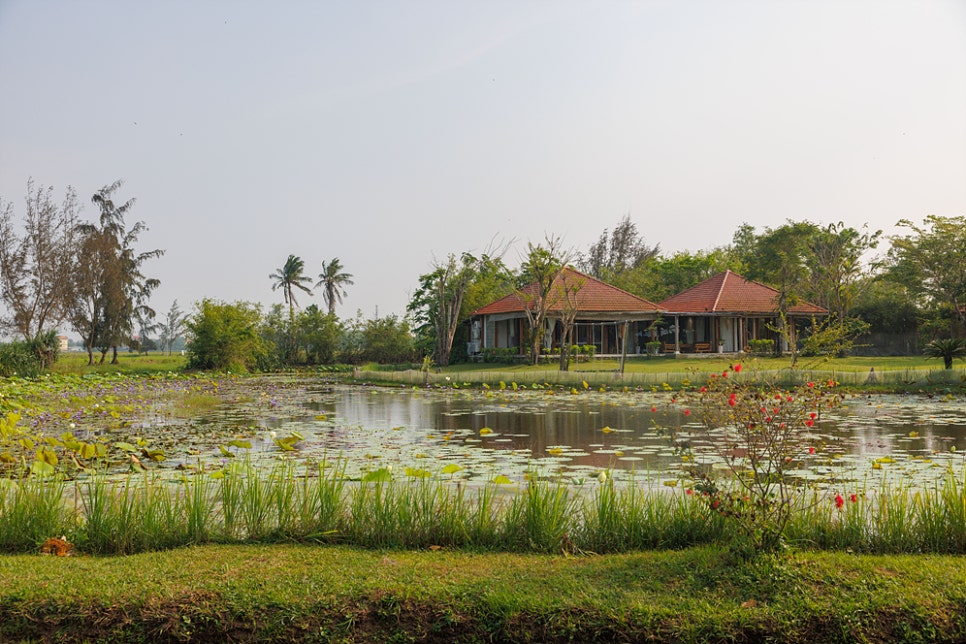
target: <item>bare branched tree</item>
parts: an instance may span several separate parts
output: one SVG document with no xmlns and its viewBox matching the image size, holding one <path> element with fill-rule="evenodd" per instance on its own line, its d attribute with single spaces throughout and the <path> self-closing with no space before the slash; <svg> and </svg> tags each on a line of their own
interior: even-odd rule
<svg viewBox="0 0 966 644">
<path fill-rule="evenodd" d="M 9 311 L 9 316 L 3 320 L 3 326 L 29 340 L 38 339 L 45 331 L 50 331 L 66 317 L 75 263 L 76 226 L 79 209 L 75 191 L 69 186 L 59 207 L 53 200 L 53 187 L 36 186 L 31 179 L 27 185 L 26 208 L 22 235 L 16 231 L 13 220 L 13 205 L 0 199 L 0 297 Z"/>
</svg>

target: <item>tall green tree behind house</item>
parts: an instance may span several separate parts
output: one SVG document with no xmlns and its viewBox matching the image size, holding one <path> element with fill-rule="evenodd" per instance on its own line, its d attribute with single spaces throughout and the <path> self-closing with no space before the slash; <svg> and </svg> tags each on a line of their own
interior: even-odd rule
<svg viewBox="0 0 966 644">
<path fill-rule="evenodd" d="M 323 288 L 323 299 L 328 308 L 328 313 L 334 316 L 336 303 L 341 304 L 343 297 L 347 295 L 346 287 L 354 284 L 351 274 L 347 273 L 337 257 L 328 262 L 322 261 L 322 271 L 319 276 L 319 280 L 315 286 Z"/>
<path fill-rule="evenodd" d="M 868 232 L 865 228 L 858 230 L 839 222 L 815 230 L 805 244 L 807 251 L 805 262 L 809 272 L 806 299 L 826 309 L 839 321 L 844 321 L 850 316 L 859 283 L 864 274 L 861 261 L 863 255 L 877 246 L 882 231 Z"/>
<path fill-rule="evenodd" d="M 578 263 L 582 270 L 593 277 L 617 286 L 622 275 L 639 267 L 658 256 L 660 251 L 659 245 L 649 246 L 639 232 L 636 225 L 627 213 L 612 231 L 604 230 L 597 242 L 590 247 L 587 253 L 580 256 Z"/>
<path fill-rule="evenodd" d="M 966 332 L 966 216 L 948 217 L 930 215 L 925 218 L 922 225 L 915 224 L 909 220 L 899 220 L 898 225 L 909 230 L 909 234 L 892 236 L 892 247 L 889 253 L 889 278 L 905 286 L 912 295 L 924 306 L 940 306 L 946 308 L 951 316 L 958 321 L 960 333 Z"/>
</svg>

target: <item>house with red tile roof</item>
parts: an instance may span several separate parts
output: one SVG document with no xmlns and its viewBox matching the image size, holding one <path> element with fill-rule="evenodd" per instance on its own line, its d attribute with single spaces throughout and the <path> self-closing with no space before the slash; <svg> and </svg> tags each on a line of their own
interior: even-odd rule
<svg viewBox="0 0 966 644">
<path fill-rule="evenodd" d="M 648 329 L 662 314 L 661 306 L 605 283 L 567 266 L 558 276 L 549 292 L 550 301 L 544 344 L 546 349 L 559 348 L 564 319 L 568 309 L 577 308 L 572 340 L 574 345 L 594 345 L 598 354 L 622 354 L 626 329 L 627 353 L 645 353 L 644 343 L 651 340 Z M 533 306 L 533 299 L 538 286 L 534 283 L 476 310 L 470 320 L 469 355 L 477 355 L 488 349 L 516 349 L 519 355 L 528 354 L 526 339 L 529 329 L 526 308 Z"/>
<path fill-rule="evenodd" d="M 661 302 L 659 306 L 667 312 L 660 333 L 664 351 L 678 353 L 723 351 L 722 352 L 748 351 L 750 340 L 771 339 L 783 350 L 788 350 L 787 342 L 777 330 L 780 326 L 779 305 L 779 291 L 763 284 L 746 279 L 728 270 Z M 798 301 L 787 308 L 786 318 L 791 325 L 792 342 L 798 325 L 815 317 L 823 317 L 829 313 L 826 309 L 804 301 Z"/>
</svg>

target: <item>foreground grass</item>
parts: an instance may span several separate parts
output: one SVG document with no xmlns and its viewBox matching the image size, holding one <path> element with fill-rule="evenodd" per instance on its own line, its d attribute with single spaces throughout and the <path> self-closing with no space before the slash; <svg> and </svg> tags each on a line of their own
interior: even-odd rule
<svg viewBox="0 0 966 644">
<path fill-rule="evenodd" d="M 667 642 L 745 641 L 830 642 L 963 641 L 966 637 L 966 565 L 961 556 L 864 556 L 829 553 L 802 553 L 744 563 L 731 562 L 724 551 L 711 547 L 620 555 L 574 557 L 509 554 L 472 554 L 442 551 L 372 551 L 333 546 L 277 545 L 273 546 L 209 546 L 123 557 L 76 557 L 0 556 L 0 638 L 4 641 L 164 641 L 483 642 L 644 641 Z"/>
</svg>

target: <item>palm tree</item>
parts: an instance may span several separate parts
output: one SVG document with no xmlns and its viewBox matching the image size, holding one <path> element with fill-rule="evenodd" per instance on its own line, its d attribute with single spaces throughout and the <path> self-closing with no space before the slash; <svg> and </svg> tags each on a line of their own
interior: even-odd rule
<svg viewBox="0 0 966 644">
<path fill-rule="evenodd" d="M 323 298 L 328 307 L 328 313 L 332 316 L 335 312 L 335 308 L 336 302 L 342 304 L 342 297 L 347 295 L 346 286 L 353 285 L 352 275 L 341 271 L 344 270 L 339 258 L 335 258 L 327 264 L 324 260 L 322 263 L 323 272 L 319 275 L 320 280 L 316 283 L 316 287 L 323 287 Z"/>
<path fill-rule="evenodd" d="M 303 275 L 304 263 L 302 259 L 294 255 L 289 256 L 283 267 L 270 274 L 269 278 L 274 281 L 272 291 L 282 287 L 285 301 L 289 306 L 290 312 L 290 320 L 294 320 L 294 309 L 297 303 L 293 289 L 298 288 L 311 296 L 311 289 L 304 284 L 312 282 L 310 277 Z"/>
<path fill-rule="evenodd" d="M 952 369 L 953 359 L 957 357 L 962 359 L 966 359 L 966 341 L 960 338 L 949 338 L 945 339 L 936 339 L 927 344 L 924 351 L 925 355 L 929 358 L 942 358 L 944 362 L 944 369 Z"/>
</svg>

